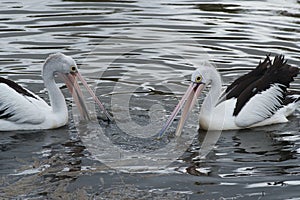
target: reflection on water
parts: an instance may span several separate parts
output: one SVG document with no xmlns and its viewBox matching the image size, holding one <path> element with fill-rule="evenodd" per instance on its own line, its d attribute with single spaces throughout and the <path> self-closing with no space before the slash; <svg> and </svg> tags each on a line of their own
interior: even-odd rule
<svg viewBox="0 0 300 200">
<path fill-rule="evenodd" d="M 223 1 L 151 1 L 78 0 L 12 1 L 8 0 L 0 3 L 0 35 L 1 39 L 0 54 L 0 75 L 14 80 L 27 87 L 48 101 L 47 94 L 44 89 L 40 74 L 42 62 L 51 53 L 60 51 L 75 58 L 80 66 L 83 75 L 93 84 L 97 85 L 97 94 L 104 102 L 106 107 L 117 116 L 125 115 L 124 122 L 133 120 L 135 126 L 108 127 L 105 134 L 114 139 L 115 143 L 128 150 L 153 145 L 157 147 L 172 138 L 168 138 L 161 143 L 152 143 L 148 139 L 138 140 L 138 146 L 135 139 L 126 137 L 126 131 L 147 130 L 147 138 L 153 135 L 169 114 L 187 87 L 189 77 L 193 70 L 208 60 L 213 62 L 221 73 L 225 86 L 241 75 L 249 71 L 268 53 L 285 55 L 291 65 L 299 65 L 299 36 L 300 21 L 299 14 L 300 6 L 299 1 L 250 1 L 229 2 Z M 106 166 L 95 158 L 77 130 L 72 117 L 68 126 L 55 130 L 47 131 L 0 133 L 0 171 L 1 177 L 0 192 L 2 196 L 13 199 L 17 198 L 56 199 L 60 198 L 81 199 L 88 198 L 101 199 L 200 199 L 245 198 L 289 199 L 298 198 L 300 141 L 299 132 L 299 110 L 287 124 L 237 131 L 223 131 L 215 147 L 200 149 L 206 134 L 200 131 L 197 137 L 197 108 L 190 118 L 183 134 L 195 137 L 184 153 L 165 170 L 134 173 L 120 172 Z M 71 99 L 63 86 L 63 88 L 72 116 Z M 299 77 L 291 86 L 300 90 Z M 130 96 L 128 106 L 118 100 Z"/>
</svg>

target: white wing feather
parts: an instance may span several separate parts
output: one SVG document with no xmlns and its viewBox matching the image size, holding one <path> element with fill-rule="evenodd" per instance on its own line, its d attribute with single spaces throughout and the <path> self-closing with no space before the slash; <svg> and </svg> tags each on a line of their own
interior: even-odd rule
<svg viewBox="0 0 300 200">
<path fill-rule="evenodd" d="M 282 106 L 283 90 L 280 88 L 281 84 L 275 83 L 277 84 L 270 85 L 272 86 L 268 89 L 264 91 L 253 96 L 244 106 L 236 117 L 235 122 L 237 126 L 242 127 L 248 127 L 269 118 Z"/>
<path fill-rule="evenodd" d="M 8 114 L 11 116 L 8 118 L 4 120 L 11 121 L 17 123 L 25 123 L 38 124 L 44 122 L 45 118 L 45 111 L 49 111 L 51 108 L 48 104 L 39 97 L 35 95 L 37 99 L 27 96 L 21 94 L 17 92 L 6 84 L 2 83 L 0 83 L 0 111 L 1 111 L 5 110 L 3 114 Z"/>
</svg>

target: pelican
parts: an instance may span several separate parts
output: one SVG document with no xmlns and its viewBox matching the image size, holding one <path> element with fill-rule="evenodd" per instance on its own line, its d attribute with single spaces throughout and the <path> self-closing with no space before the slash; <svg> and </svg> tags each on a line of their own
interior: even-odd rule
<svg viewBox="0 0 300 200">
<path fill-rule="evenodd" d="M 44 81 L 44 84 L 48 92 L 51 106 L 50 106 L 42 99 L 38 96 L 14 82 L 10 80 L 0 77 L 0 131 L 28 130 L 51 129 L 57 128 L 65 125 L 68 121 L 68 112 L 66 103 L 62 93 L 56 84 L 54 78 L 57 76 L 61 78 L 66 84 L 72 95 L 83 119 L 89 119 L 89 115 L 83 99 L 83 95 L 76 80 L 77 76 L 100 107 L 108 119 L 112 120 L 111 117 L 93 92 L 89 87 L 79 72 L 76 63 L 72 58 L 61 53 L 57 53 L 49 56 L 44 63 L 42 71 L 42 77 Z"/>
<path fill-rule="evenodd" d="M 181 108 L 183 110 L 175 134 L 180 135 L 184 124 L 190 111 L 191 111 L 199 96 L 206 86 L 210 85 L 210 90 L 205 98 L 201 107 L 199 118 L 200 128 L 206 130 L 233 130 L 249 128 L 287 122 L 287 117 L 291 115 L 297 108 L 300 102 L 300 91 L 296 91 L 288 90 L 290 84 L 299 73 L 299 68 L 290 66 L 284 58 L 284 56 L 275 56 L 273 62 L 268 55 L 264 61 L 259 63 L 255 69 L 237 79 L 222 92 L 221 76 L 213 66 L 203 66 L 195 71 L 191 77 L 191 83 L 186 92 L 174 110 L 166 123 L 159 133 L 160 137 L 171 124 Z"/>
</svg>

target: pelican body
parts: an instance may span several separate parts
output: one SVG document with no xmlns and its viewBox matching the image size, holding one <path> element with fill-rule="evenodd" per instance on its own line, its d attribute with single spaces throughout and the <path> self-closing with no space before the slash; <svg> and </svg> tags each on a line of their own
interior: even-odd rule
<svg viewBox="0 0 300 200">
<path fill-rule="evenodd" d="M 64 96 L 56 84 L 54 78 L 57 76 L 61 78 L 66 84 L 72 95 L 83 119 L 89 119 L 89 114 L 83 99 L 83 95 L 77 82 L 76 79 L 78 77 L 108 118 L 112 119 L 101 103 L 94 94 L 78 71 L 77 65 L 72 58 L 61 53 L 56 53 L 48 57 L 44 63 L 42 73 L 44 83 L 49 95 L 50 101 L 50 106 L 42 99 L 38 96 L 14 82 L 10 80 L 0 77 L 0 131 L 28 130 L 47 129 L 54 129 L 65 125 L 68 121 L 68 111 Z"/>
<path fill-rule="evenodd" d="M 299 73 L 299 68 L 290 66 L 283 56 L 276 56 L 273 61 L 267 56 L 264 61 L 260 63 L 255 69 L 237 79 L 222 92 L 222 84 L 220 75 L 214 67 L 210 66 L 204 66 L 196 70 L 192 75 L 191 80 L 191 84 L 171 115 L 166 124 L 159 133 L 160 137 L 170 125 L 180 110 L 183 109 L 176 131 L 176 135 L 180 135 L 188 114 L 192 109 L 200 94 L 208 84 L 211 86 L 209 91 L 201 107 L 199 118 L 200 128 L 206 130 L 232 130 L 249 128 L 287 122 L 287 118 L 296 110 L 300 103 L 300 92 L 296 91 L 288 90 L 290 84 Z"/>
</svg>

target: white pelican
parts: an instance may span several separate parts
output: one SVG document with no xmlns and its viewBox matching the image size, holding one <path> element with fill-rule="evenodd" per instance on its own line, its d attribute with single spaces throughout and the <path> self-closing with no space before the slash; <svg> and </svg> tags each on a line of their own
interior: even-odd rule
<svg viewBox="0 0 300 200">
<path fill-rule="evenodd" d="M 61 53 L 56 53 L 48 57 L 44 63 L 42 73 L 45 86 L 48 91 L 51 107 L 42 99 L 38 96 L 14 82 L 0 77 L 0 131 L 26 130 L 51 129 L 63 126 L 68 122 L 68 112 L 64 97 L 62 93 L 56 84 L 54 79 L 56 75 L 64 80 L 74 99 L 83 118 L 85 119 L 89 119 L 89 115 L 84 102 L 82 93 L 76 80 L 76 77 L 78 77 L 108 118 L 112 120 L 111 116 L 107 112 L 101 103 L 87 84 L 78 71 L 77 65 L 72 58 Z"/>
<path fill-rule="evenodd" d="M 299 72 L 298 67 L 293 67 L 287 64 L 283 56 L 275 56 L 273 63 L 267 55 L 265 60 L 261 63 L 253 70 L 237 79 L 222 93 L 221 77 L 215 68 L 211 66 L 203 66 L 195 71 L 192 75 L 191 80 L 191 84 L 171 115 L 164 127 L 160 131 L 159 136 L 161 137 L 165 131 L 170 125 L 181 108 L 185 105 L 176 131 L 176 135 L 180 135 L 182 129 L 185 121 L 189 113 L 196 102 L 201 92 L 209 83 L 211 87 L 202 105 L 199 118 L 200 128 L 206 130 L 230 130 L 241 129 L 287 122 L 287 117 L 293 113 L 300 103 L 300 91 L 288 91 L 290 84 Z"/>
</svg>

